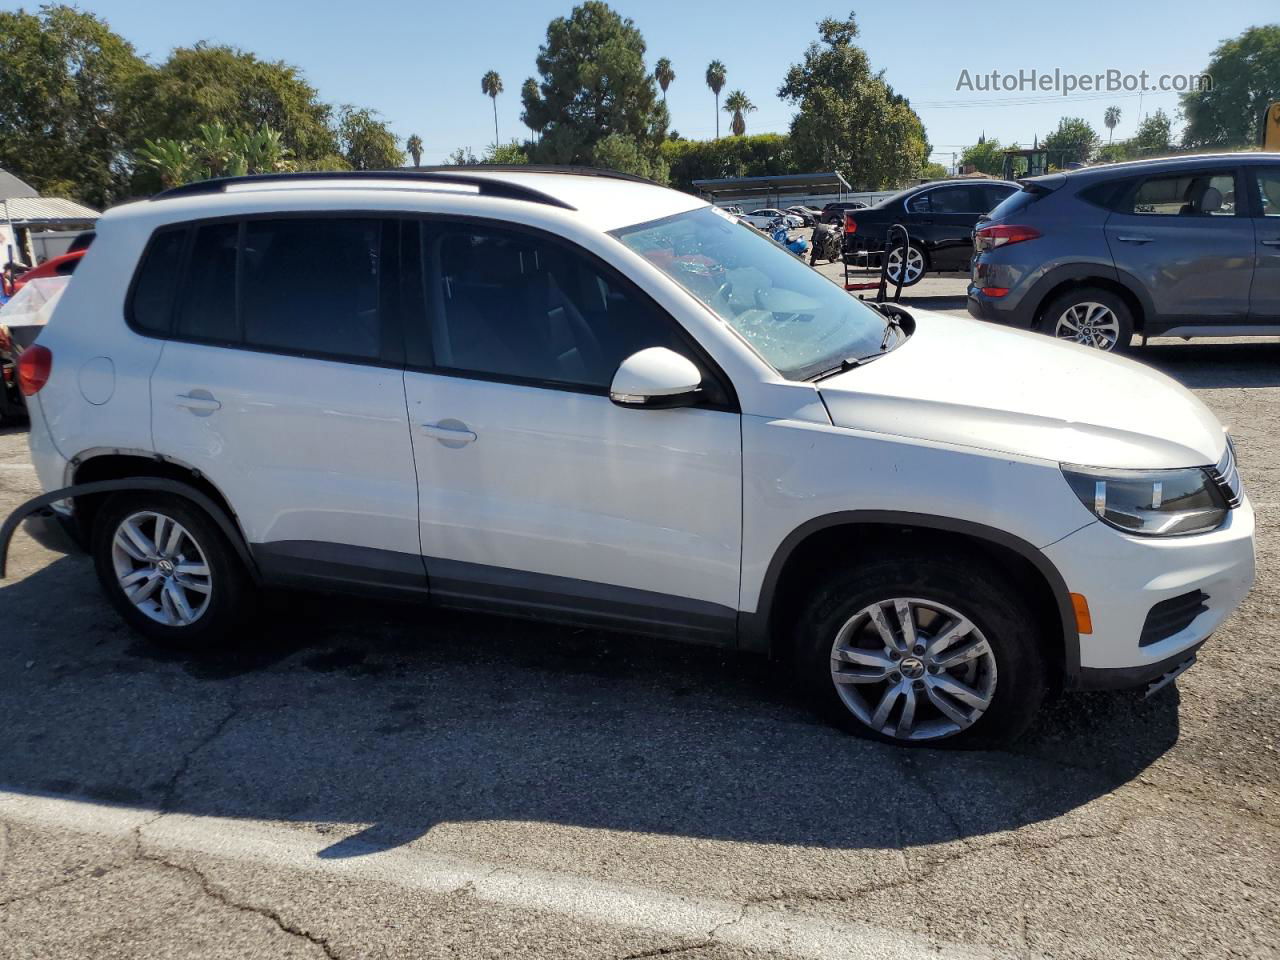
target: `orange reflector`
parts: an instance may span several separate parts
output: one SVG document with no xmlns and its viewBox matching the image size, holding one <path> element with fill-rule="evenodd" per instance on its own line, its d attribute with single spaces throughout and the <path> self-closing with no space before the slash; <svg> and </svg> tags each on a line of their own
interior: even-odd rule
<svg viewBox="0 0 1280 960">
<path fill-rule="evenodd" d="M 1090 635 L 1092 631 L 1091 615 L 1086 597 L 1076 593 L 1070 593 L 1073 608 L 1078 632 L 1083 635 Z"/>
<path fill-rule="evenodd" d="M 991 287 L 984 287 L 980 289 L 984 295 L 995 298 L 999 298 L 1005 296 L 1009 292 L 1009 288 Z"/>
</svg>

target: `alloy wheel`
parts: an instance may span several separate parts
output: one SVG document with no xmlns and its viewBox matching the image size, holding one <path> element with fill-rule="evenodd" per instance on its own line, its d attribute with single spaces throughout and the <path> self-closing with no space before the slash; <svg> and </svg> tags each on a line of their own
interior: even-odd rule
<svg viewBox="0 0 1280 960">
<path fill-rule="evenodd" d="M 924 257 L 920 250 L 910 245 L 906 251 L 906 269 L 903 281 L 904 285 L 912 284 L 919 279 L 924 270 Z M 888 277 L 896 284 L 903 264 L 903 252 L 901 247 L 897 247 L 890 252 L 888 260 Z"/>
<path fill-rule="evenodd" d="M 1120 323 L 1114 312 L 1106 305 L 1093 301 L 1088 301 L 1069 306 L 1058 318 L 1054 330 L 1054 336 L 1105 351 L 1115 350 L 1120 334 Z"/>
<path fill-rule="evenodd" d="M 167 626 L 183 627 L 195 623 L 207 611 L 213 587 L 211 572 L 204 551 L 188 530 L 171 517 L 155 511 L 141 511 L 128 516 L 120 522 L 113 537 L 111 549 L 112 561 L 118 584 L 127 600 L 150 619 Z"/>
<path fill-rule="evenodd" d="M 862 723 L 883 736 L 906 741 L 940 740 L 971 727 L 992 704 L 998 679 L 994 651 L 980 629 L 963 614 L 937 601 L 908 597 L 885 599 L 864 607 L 847 620 L 838 631 L 831 649 L 831 678 L 845 707 Z"/>
</svg>

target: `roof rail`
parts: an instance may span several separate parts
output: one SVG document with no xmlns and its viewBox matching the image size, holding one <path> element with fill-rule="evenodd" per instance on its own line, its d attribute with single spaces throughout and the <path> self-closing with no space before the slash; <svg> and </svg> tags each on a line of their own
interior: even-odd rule
<svg viewBox="0 0 1280 960">
<path fill-rule="evenodd" d="M 459 167 L 401 169 L 378 171 L 347 171 L 257 174 L 215 178 L 188 183 L 162 191 L 150 199 L 157 200 L 225 192 L 228 186 L 259 183 L 280 183 L 283 187 L 293 183 L 319 180 L 370 181 L 400 180 L 428 185 L 433 184 L 459 184 L 477 187 L 479 195 L 541 203 L 571 210 L 576 209 L 566 202 L 535 189 L 491 178 L 468 175 Z M 493 167 L 504 171 L 522 169 L 518 167 Z"/>
<path fill-rule="evenodd" d="M 461 171 L 513 173 L 554 174 L 606 178 L 655 185 L 655 181 L 644 177 L 608 169 L 577 165 L 531 164 L 493 164 L 481 162 L 476 164 L 432 166 L 416 167 L 411 170 L 435 173 L 440 172 Z"/>
</svg>

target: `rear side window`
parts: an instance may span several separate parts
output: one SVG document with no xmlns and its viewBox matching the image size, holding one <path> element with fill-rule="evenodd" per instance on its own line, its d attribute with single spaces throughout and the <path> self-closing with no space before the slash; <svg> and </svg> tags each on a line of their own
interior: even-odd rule
<svg viewBox="0 0 1280 960">
<path fill-rule="evenodd" d="M 168 333 L 172 314 L 172 301 L 178 278 L 183 250 L 188 231 L 184 228 L 159 231 L 149 244 L 135 281 L 130 308 L 132 323 L 149 332 Z"/>
<path fill-rule="evenodd" d="M 186 272 L 181 283 L 175 332 L 178 337 L 227 343 L 237 342 L 239 338 L 235 304 L 236 298 L 236 268 L 239 225 L 235 223 L 218 223 L 201 226 L 196 230 Z"/>
<path fill-rule="evenodd" d="M 1152 177 L 1142 182 L 1134 194 L 1131 208 L 1123 211 L 1141 215 L 1168 216 L 1230 216 L 1236 213 L 1235 178 L 1231 172 L 1204 171 L 1189 174 Z"/>
<path fill-rule="evenodd" d="M 384 288 L 382 239 L 389 225 L 393 239 L 398 228 L 390 222 L 368 218 L 292 217 L 184 225 L 156 232 L 149 246 L 135 280 L 129 311 L 131 324 L 144 331 L 193 341 L 361 361 L 383 358 Z"/>
<path fill-rule="evenodd" d="M 317 220 L 297 218 L 280 220 L 252 220 L 245 223 L 241 265 L 241 315 L 244 343 L 252 346 L 371 359 L 380 353 L 379 300 L 380 221 L 360 219 Z"/>
<path fill-rule="evenodd" d="M 989 212 L 989 217 L 993 220 L 1002 220 L 1014 216 L 1035 203 L 1046 194 L 1042 191 L 1023 188 L 1010 194 Z"/>
</svg>

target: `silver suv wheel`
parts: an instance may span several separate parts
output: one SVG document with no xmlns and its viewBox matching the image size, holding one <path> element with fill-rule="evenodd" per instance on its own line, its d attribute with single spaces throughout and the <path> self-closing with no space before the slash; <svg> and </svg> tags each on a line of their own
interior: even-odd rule
<svg viewBox="0 0 1280 960">
<path fill-rule="evenodd" d="M 118 585 L 129 602 L 152 621 L 168 626 L 188 626 L 198 621 L 208 608 L 213 586 L 211 572 L 203 549 L 188 530 L 171 517 L 155 511 L 140 511 L 127 516 L 116 526 L 111 545 L 111 558 Z"/>
<path fill-rule="evenodd" d="M 904 286 L 915 284 L 921 277 L 924 271 L 924 257 L 920 250 L 910 245 L 906 251 L 905 273 L 902 281 Z M 891 250 L 888 259 L 887 272 L 889 279 L 897 284 L 899 273 L 903 268 L 903 252 L 901 246 Z"/>
<path fill-rule="evenodd" d="M 1120 323 L 1114 312 L 1105 304 L 1092 301 L 1073 304 L 1062 312 L 1055 323 L 1054 336 L 1106 351 L 1114 350 L 1120 335 Z"/>
<path fill-rule="evenodd" d="M 945 738 L 971 727 L 990 707 L 996 690 L 997 672 L 994 654 L 982 632 L 960 612 L 936 601 L 895 596 L 861 608 L 840 627 L 831 648 L 831 678 L 844 705 L 864 725 L 884 736 L 900 740 L 925 741 Z"/>
</svg>

